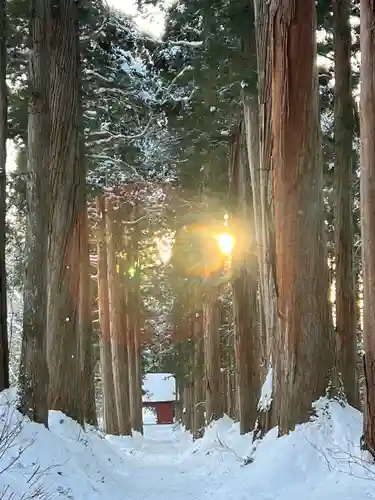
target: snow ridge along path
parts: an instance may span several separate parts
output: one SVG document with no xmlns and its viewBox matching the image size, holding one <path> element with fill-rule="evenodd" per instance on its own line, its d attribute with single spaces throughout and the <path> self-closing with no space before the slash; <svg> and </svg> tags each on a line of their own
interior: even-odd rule
<svg viewBox="0 0 375 500">
<path fill-rule="evenodd" d="M 133 438 L 125 437 L 107 436 L 94 429 L 82 430 L 75 422 L 58 412 L 50 412 L 50 430 L 27 421 L 5 400 L 12 395 L 9 391 L 1 395 L 3 400 L 0 409 L 0 499 L 13 500 L 39 499 L 104 500 L 282 500 L 375 500 L 375 467 L 366 461 L 367 456 L 360 454 L 359 443 L 362 427 L 361 414 L 352 408 L 322 399 L 316 403 L 316 417 L 310 422 L 300 426 L 288 436 L 277 439 L 277 429 L 272 430 L 258 445 L 253 445 L 251 435 L 239 436 L 238 425 L 226 416 L 208 429 L 204 438 L 195 442 L 181 427 L 149 425 L 145 426 L 145 438 L 136 433 Z"/>
</svg>

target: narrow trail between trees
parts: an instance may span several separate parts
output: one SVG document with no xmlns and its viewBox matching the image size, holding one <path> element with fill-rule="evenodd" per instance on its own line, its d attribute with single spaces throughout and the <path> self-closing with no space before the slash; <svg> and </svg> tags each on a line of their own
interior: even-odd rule
<svg viewBox="0 0 375 500">
<path fill-rule="evenodd" d="M 145 425 L 144 430 L 144 438 L 134 437 L 134 449 L 123 451 L 132 458 L 131 467 L 134 480 L 128 485 L 126 498 L 141 500 L 191 499 L 217 498 L 217 478 L 210 466 L 210 459 L 207 454 L 207 464 L 202 463 L 191 449 L 194 445 L 188 435 L 181 430 L 171 425 Z M 110 436 L 108 439 L 117 447 L 116 438 Z"/>
</svg>

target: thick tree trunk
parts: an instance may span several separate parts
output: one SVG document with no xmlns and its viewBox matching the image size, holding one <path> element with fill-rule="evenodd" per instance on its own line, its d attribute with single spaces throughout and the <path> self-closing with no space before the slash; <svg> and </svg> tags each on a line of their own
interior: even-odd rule
<svg viewBox="0 0 375 500">
<path fill-rule="evenodd" d="M 328 280 L 324 237 L 323 232 L 322 167 L 319 136 L 315 25 L 315 4 L 313 0 L 289 0 L 282 3 L 275 1 L 272 6 L 275 10 L 273 21 L 272 101 L 273 105 L 272 121 L 274 138 L 274 167 L 273 172 L 276 233 L 276 266 L 279 326 L 273 370 L 275 387 L 274 402 L 280 433 L 284 434 L 293 429 L 295 425 L 308 419 L 312 403 L 318 396 L 323 394 L 328 381 L 327 376 L 330 369 L 327 353 L 331 352 L 328 298 Z"/>
<path fill-rule="evenodd" d="M 118 426 L 117 409 L 116 407 L 113 374 L 112 361 L 112 353 L 110 329 L 109 308 L 108 276 L 107 255 L 106 226 L 105 209 L 105 201 L 103 197 L 97 197 L 97 207 L 99 218 L 98 245 L 98 285 L 100 334 L 99 337 L 101 374 L 103 397 L 103 429 L 106 433 L 114 435 L 119 433 Z"/>
<path fill-rule="evenodd" d="M 174 412 L 175 422 L 181 422 L 182 420 L 182 393 L 180 377 L 176 374 L 175 373 L 176 387 L 176 399 Z"/>
<path fill-rule="evenodd" d="M 336 286 L 336 303 L 337 359 L 336 368 L 341 377 L 348 403 L 355 407 L 359 406 L 359 397 L 356 373 L 357 356 L 355 280 L 353 250 L 353 210 L 352 187 L 352 166 L 353 120 L 351 82 L 351 31 L 349 21 L 349 0 L 334 0 L 333 5 L 335 61 L 335 98 L 334 102 L 335 126 L 335 182 L 336 186 L 335 201 L 335 264 Z"/>
<path fill-rule="evenodd" d="M 270 3 L 262 0 L 254 0 L 254 9 L 251 13 L 250 20 L 249 56 L 252 66 L 254 66 L 254 47 L 256 47 L 256 59 L 258 82 L 244 94 L 244 120 L 253 198 L 255 231 L 258 252 L 259 274 L 259 331 L 261 344 L 260 365 L 263 381 L 265 381 L 268 369 L 272 362 L 274 347 L 274 341 L 277 336 L 278 326 L 276 308 L 275 251 L 274 210 L 272 190 L 272 167 L 271 163 L 272 145 L 271 106 L 272 101 L 271 88 L 272 75 L 271 70 L 271 58 Z M 273 423 L 272 405 L 259 405 L 258 425 L 262 432 L 267 432 Z"/>
<path fill-rule="evenodd" d="M 228 416 L 235 420 L 237 417 L 237 407 L 238 407 L 234 384 L 235 373 L 235 353 L 234 334 L 232 335 L 227 335 L 225 344 L 225 351 L 226 349 L 225 358 L 225 365 L 226 367 L 224 385 L 224 395 L 226 410 Z M 228 323 L 232 322 L 232 318 L 227 318 Z"/>
<path fill-rule="evenodd" d="M 241 435 L 249 432 L 254 426 L 257 416 L 257 406 L 260 389 L 260 345 L 258 321 L 257 292 L 257 264 L 254 231 L 255 233 L 254 215 L 249 171 L 246 156 L 246 148 L 243 125 L 240 123 L 236 141 L 232 149 L 231 167 L 230 176 L 232 201 L 234 208 L 234 215 L 241 228 L 241 232 L 238 236 L 233 255 L 232 285 L 235 331 L 236 379 L 238 407 Z"/>
<path fill-rule="evenodd" d="M 80 350 L 81 356 L 81 366 L 83 409 L 83 413 L 84 421 L 93 425 L 97 425 L 96 407 L 95 400 L 94 373 L 92 313 L 92 302 L 90 273 L 89 252 L 89 238 L 88 217 L 86 205 L 86 196 L 83 192 L 84 209 L 80 219 L 80 240 L 81 244 L 80 253 L 80 278 L 79 301 L 79 312 L 80 334 L 81 346 Z"/>
<path fill-rule="evenodd" d="M 212 289 L 207 291 L 206 295 L 203 302 L 203 323 L 205 354 L 205 382 L 206 404 L 206 423 L 209 423 L 222 417 L 220 386 L 220 342 L 219 321 L 220 313 L 218 299 L 218 289 Z"/>
<path fill-rule="evenodd" d="M 193 403 L 194 399 L 193 390 L 193 386 L 189 380 L 183 390 L 183 420 L 185 427 L 187 431 L 193 431 Z"/>
<path fill-rule="evenodd" d="M 188 388 L 185 383 L 182 390 L 182 421 L 184 426 L 186 430 L 189 430 L 189 414 L 190 416 L 189 409 L 189 399 Z"/>
<path fill-rule="evenodd" d="M 361 0 L 360 4 L 361 12 L 360 38 L 361 46 L 361 92 L 360 96 L 361 120 L 361 204 L 362 238 L 363 278 L 363 289 L 364 305 L 363 314 L 365 357 L 366 399 L 364 422 L 364 445 L 375 458 L 375 322 L 375 193 L 374 189 L 375 181 L 375 36 L 374 32 L 375 18 L 375 5 L 373 0 Z"/>
<path fill-rule="evenodd" d="M 83 418 L 81 377 L 79 368 L 80 364 L 79 313 L 79 288 L 80 274 L 76 267 L 80 257 L 79 246 L 80 207 L 83 203 L 80 199 L 82 177 L 80 173 L 81 162 L 80 145 L 81 116 L 80 95 L 80 74 L 78 32 L 77 28 L 78 6 L 76 0 L 62 0 L 58 3 L 50 0 L 51 21 L 50 19 L 51 54 L 49 70 L 50 74 L 50 110 L 51 114 L 50 153 L 50 178 L 51 212 L 49 246 L 49 287 L 47 332 L 48 330 L 48 362 L 50 369 L 50 379 L 49 394 L 50 408 L 62 411 L 76 420 L 82 422 Z"/>
<path fill-rule="evenodd" d="M 205 410 L 204 397 L 204 387 L 203 383 L 204 375 L 204 341 L 202 323 L 202 311 L 193 313 L 192 317 L 194 340 L 194 361 L 193 359 L 194 372 L 193 376 L 194 380 L 194 395 L 193 410 L 194 414 L 193 419 L 193 433 L 195 438 L 199 438 L 203 436 L 205 421 L 204 414 Z"/>
<path fill-rule="evenodd" d="M 138 244 L 139 236 L 137 227 L 126 226 L 123 230 L 125 234 L 124 252 L 126 255 L 126 259 L 121 259 L 120 264 L 120 275 L 122 282 L 125 305 L 124 307 L 126 326 L 129 382 L 130 412 L 132 428 L 138 432 L 143 433 L 142 401 L 142 380 L 140 364 L 140 291 L 138 257 Z M 122 212 L 122 216 L 123 220 L 128 221 L 132 218 L 134 220 L 138 218 L 136 211 L 131 206 L 125 206 Z"/>
<path fill-rule="evenodd" d="M 136 362 L 136 405 L 135 409 L 136 411 L 135 415 L 136 421 L 135 419 L 136 430 L 143 434 L 143 428 L 142 405 L 142 379 L 141 356 L 141 326 L 139 314 L 140 314 L 140 308 L 139 285 L 138 283 L 136 290 L 137 291 L 136 302 L 138 304 L 137 311 L 137 317 L 134 326 L 135 330 L 135 334 Z M 141 272 L 138 268 L 137 273 Z"/>
<path fill-rule="evenodd" d="M 135 306 L 133 298 L 132 283 L 128 275 L 130 261 L 126 262 L 123 258 L 119 259 L 119 267 L 121 294 L 121 309 L 122 323 L 126 338 L 126 343 L 127 363 L 129 382 L 129 405 L 130 417 L 132 429 L 142 433 L 143 432 L 142 417 L 142 406 L 140 405 L 138 392 L 139 390 L 137 379 L 136 345 L 134 336 L 136 332 L 134 324 L 134 313 L 133 309 Z M 129 249 L 125 250 L 128 255 Z"/>
<path fill-rule="evenodd" d="M 138 224 L 136 224 L 133 231 L 131 244 L 132 248 L 132 256 L 134 271 L 134 275 L 131 281 L 132 307 L 131 313 L 135 359 L 135 369 L 134 373 L 135 377 L 134 384 L 134 429 L 143 434 L 142 401 L 142 381 L 141 358 L 141 301 L 140 280 L 139 249 L 140 229 Z M 137 220 L 139 217 L 138 207 L 136 205 L 132 219 Z"/>
<path fill-rule="evenodd" d="M 129 384 L 128 363 L 126 331 L 121 320 L 119 278 L 117 272 L 117 268 L 116 249 L 118 241 L 118 235 L 116 229 L 116 223 L 114 219 L 114 213 L 111 200 L 107 201 L 107 243 L 108 247 L 107 251 L 108 273 L 109 301 L 110 329 L 111 333 L 113 372 L 117 411 L 119 427 L 119 433 L 122 435 L 131 435 L 130 409 L 129 406 Z"/>
<path fill-rule="evenodd" d="M 238 411 L 237 398 L 235 380 L 235 375 L 228 370 L 227 377 L 227 399 L 228 413 L 229 417 L 236 421 L 238 420 Z"/>
<path fill-rule="evenodd" d="M 127 311 L 127 343 L 128 359 L 129 381 L 130 411 L 132 427 L 135 431 L 140 429 L 137 429 L 139 423 L 137 417 L 137 411 L 136 407 L 138 403 L 137 390 L 138 385 L 137 382 L 136 351 L 135 336 L 134 338 L 135 332 L 132 310 L 133 306 L 132 299 L 132 291 L 128 289 L 126 293 L 127 297 L 126 303 Z"/>
<path fill-rule="evenodd" d="M 262 0 L 254 0 L 254 15 L 250 20 L 252 33 L 255 25 L 254 43 L 250 47 L 256 45 L 257 61 L 258 86 L 244 95 L 244 114 L 246 135 L 253 196 L 255 231 L 258 248 L 260 276 L 260 288 L 262 293 L 266 340 L 267 358 L 267 364 L 271 361 L 273 340 L 277 326 L 276 309 L 276 290 L 274 266 L 275 243 L 274 238 L 274 214 L 273 199 L 271 190 L 272 182 L 272 168 L 271 164 L 272 144 L 271 109 L 272 105 L 271 84 L 272 79 L 271 66 L 271 56 L 272 50 L 270 46 L 271 33 L 270 28 L 270 3 Z M 255 60 L 251 54 L 251 61 Z"/>
<path fill-rule="evenodd" d="M 5 257 L 6 253 L 6 151 L 7 129 L 7 105 L 6 62 L 6 0 L 0 0 L 0 391 L 9 387 L 9 358 L 7 326 L 7 290 L 6 267 Z"/>
<path fill-rule="evenodd" d="M 47 0 L 33 0 L 31 4 L 30 33 L 31 45 L 29 67 L 29 78 L 30 92 L 28 121 L 28 162 L 27 205 L 26 268 L 24 290 L 23 328 L 19 382 L 20 411 L 35 421 L 48 426 L 48 388 L 49 380 L 46 354 L 47 310 L 47 285 L 48 199 L 49 131 L 48 80 Z"/>
</svg>

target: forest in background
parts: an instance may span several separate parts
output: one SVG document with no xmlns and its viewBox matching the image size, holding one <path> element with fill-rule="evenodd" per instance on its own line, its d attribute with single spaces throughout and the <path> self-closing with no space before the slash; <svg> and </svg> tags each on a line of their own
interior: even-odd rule
<svg viewBox="0 0 375 500">
<path fill-rule="evenodd" d="M 257 439 L 276 425 L 281 436 L 312 416 L 312 403 L 324 394 L 365 411 L 363 446 L 375 454 L 375 365 L 373 263 L 375 238 L 373 216 L 374 124 L 374 8 L 369 0 L 356 1 L 256 0 L 175 2 L 166 12 L 166 29 L 161 41 L 140 32 L 132 19 L 97 0 L 0 0 L 0 191 L 1 389 L 10 385 L 9 362 L 19 390 L 19 409 L 31 419 L 48 425 L 48 409 L 59 410 L 83 424 L 100 422 L 105 433 L 126 435 L 142 428 L 142 375 L 151 371 L 165 371 L 176 376 L 179 400 L 175 416 L 199 439 L 209 423 L 226 413 L 239 422 L 242 434 L 255 429 Z M 6 295 L 22 294 L 22 321 L 20 353 L 12 333 L 9 353 Z M 16 169 L 6 175 L 6 140 L 13 140 L 17 153 Z"/>
</svg>

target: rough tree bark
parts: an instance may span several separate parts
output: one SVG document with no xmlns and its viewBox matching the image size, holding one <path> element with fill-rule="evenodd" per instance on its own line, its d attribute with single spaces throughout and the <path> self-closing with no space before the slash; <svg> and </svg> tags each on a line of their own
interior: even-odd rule
<svg viewBox="0 0 375 500">
<path fill-rule="evenodd" d="M 265 334 L 264 346 L 266 351 L 263 355 L 266 374 L 267 366 L 271 361 L 273 340 L 276 334 L 277 324 L 276 305 L 276 288 L 274 266 L 275 243 L 274 232 L 274 210 L 272 192 L 272 167 L 271 163 L 272 147 L 272 135 L 271 118 L 272 98 L 271 87 L 272 75 L 271 71 L 270 22 L 270 3 L 262 0 L 254 0 L 254 12 L 250 20 L 251 32 L 255 33 L 250 43 L 249 55 L 252 66 L 254 66 L 253 46 L 256 45 L 256 63 L 258 78 L 257 87 L 250 89 L 244 95 L 244 116 L 250 173 L 253 196 L 255 231 L 257 241 L 260 276 L 260 289 L 262 296 L 264 318 Z"/>
<path fill-rule="evenodd" d="M 6 49 L 6 0 L 1 0 L 0 3 L 0 391 L 9 387 L 9 358 L 7 324 L 7 293 L 6 264 L 5 260 L 6 250 L 6 152 L 7 128 L 7 104 L 6 63 L 7 58 Z"/>
<path fill-rule="evenodd" d="M 136 346 L 134 337 L 136 332 L 134 325 L 134 309 L 135 305 L 132 287 L 133 283 L 129 275 L 129 269 L 132 264 L 131 236 L 125 227 L 125 244 L 122 249 L 126 257 L 120 257 L 119 262 L 119 274 L 121 293 L 121 310 L 122 322 L 126 343 L 127 362 L 129 386 L 129 406 L 131 423 L 132 429 L 142 432 L 142 408 L 140 408 L 141 418 L 139 422 L 139 412 L 137 407 L 139 404 L 137 392 L 138 391 L 136 361 Z M 125 210 L 121 212 L 127 221 L 129 212 Z"/>
<path fill-rule="evenodd" d="M 128 363 L 129 379 L 130 412 L 132 427 L 134 430 L 138 430 L 139 424 L 137 420 L 137 414 L 136 407 L 138 402 L 137 393 L 137 380 L 136 357 L 136 348 L 134 335 L 135 331 L 132 312 L 132 293 L 129 289 L 129 280 L 127 280 L 125 295 L 126 293 L 126 321 L 127 343 Z"/>
<path fill-rule="evenodd" d="M 138 348 L 140 333 L 139 329 L 140 323 L 140 308 L 138 270 L 138 241 L 139 237 L 138 230 L 133 224 L 129 227 L 126 223 L 121 232 L 124 234 L 124 242 L 122 246 L 123 253 L 126 257 L 121 257 L 119 261 L 119 266 L 120 282 L 122 291 L 121 295 L 123 302 L 122 311 L 124 327 L 126 331 L 126 340 L 127 360 L 129 383 L 129 400 L 131 424 L 133 429 L 143 434 L 142 397 L 142 380 L 140 374 L 140 356 L 138 352 Z M 136 211 L 132 204 L 126 204 L 121 210 L 122 220 L 128 222 L 137 218 Z M 134 274 L 131 276 L 130 270 L 134 270 Z"/>
<path fill-rule="evenodd" d="M 221 418 L 222 414 L 221 404 L 220 383 L 220 345 L 219 318 L 220 312 L 218 300 L 218 291 L 215 287 L 207 291 L 203 300 L 203 324 L 205 355 L 205 383 L 206 405 L 206 423 L 210 423 L 214 420 Z"/>
<path fill-rule="evenodd" d="M 375 36 L 374 32 L 375 18 L 375 5 L 374 0 L 361 0 L 360 5 L 361 12 L 360 31 L 361 57 L 361 82 L 360 105 L 361 111 L 360 115 L 361 123 L 361 173 L 360 177 L 361 187 L 362 252 L 363 266 L 363 296 L 364 300 L 363 319 L 365 356 L 366 400 L 364 420 L 364 445 L 375 458 L 375 338 L 374 334 L 375 328 L 375 228 L 374 224 L 375 218 L 375 120 Z"/>
<path fill-rule="evenodd" d="M 50 76 L 50 111 L 51 115 L 50 150 L 50 177 L 51 213 L 49 232 L 49 285 L 47 330 L 48 362 L 50 369 L 49 404 L 50 408 L 62 411 L 77 421 L 83 422 L 82 393 L 80 372 L 79 307 L 79 290 L 80 274 L 76 267 L 80 257 L 79 248 L 79 222 L 82 191 L 80 187 L 82 180 L 80 173 L 81 162 L 80 147 L 81 114 L 80 95 L 80 75 L 78 29 L 78 3 L 74 0 L 50 0 L 49 5 L 51 16 L 49 25 L 51 44 L 51 52 L 49 70 Z"/>
<path fill-rule="evenodd" d="M 204 403 L 204 387 L 203 383 L 204 365 L 204 343 L 202 323 L 202 311 L 195 311 L 192 315 L 192 330 L 194 337 L 194 358 L 193 362 L 194 370 L 194 392 L 193 411 L 193 432 L 194 438 L 199 438 L 203 436 L 205 420 L 204 415 L 205 406 Z"/>
<path fill-rule="evenodd" d="M 120 307 L 120 292 L 119 277 L 117 271 L 116 249 L 118 242 L 118 235 L 116 230 L 115 213 L 112 206 L 112 202 L 109 198 L 107 201 L 107 220 L 106 224 L 107 234 L 107 252 L 108 274 L 109 304 L 110 328 L 111 333 L 112 351 L 113 374 L 119 430 L 120 435 L 131 435 L 130 407 L 129 402 L 129 383 L 128 364 L 126 331 L 121 320 L 122 319 Z"/>
<path fill-rule="evenodd" d="M 258 321 L 257 292 L 258 285 L 257 281 L 258 267 L 255 244 L 255 231 L 253 202 L 251 194 L 250 174 L 247 162 L 244 125 L 241 121 L 238 127 L 238 133 L 232 149 L 230 171 L 231 195 L 235 219 L 241 229 L 233 252 L 232 283 L 235 332 L 236 376 L 237 398 L 241 434 L 245 434 L 254 428 L 257 416 L 257 406 L 260 390 L 260 345 Z"/>
<path fill-rule="evenodd" d="M 352 186 L 352 170 L 353 118 L 351 84 L 351 31 L 349 21 L 349 0 L 334 0 L 333 5 L 335 64 L 335 92 L 334 109 L 335 131 L 335 229 L 335 266 L 336 288 L 336 330 L 337 334 L 336 343 L 336 368 L 341 378 L 348 403 L 355 407 L 359 406 L 359 397 L 356 373 L 357 355 L 355 277 L 353 251 L 353 209 Z"/>
<path fill-rule="evenodd" d="M 180 377 L 175 374 L 176 386 L 176 396 L 175 409 L 174 407 L 175 413 L 175 422 L 179 422 L 179 424 L 182 420 L 182 406 L 181 408 L 182 402 L 182 393 L 181 386 Z"/>
<path fill-rule="evenodd" d="M 264 382 L 273 360 L 274 340 L 277 334 L 275 263 L 274 207 L 271 187 L 272 175 L 271 155 L 272 149 L 271 106 L 272 102 L 271 84 L 270 9 L 270 3 L 262 0 L 254 0 L 249 21 L 250 26 L 247 52 L 251 67 L 256 69 L 257 77 L 257 84 L 247 89 L 243 97 L 244 119 L 252 192 L 256 241 L 258 250 L 259 280 L 259 294 L 258 301 L 259 313 L 260 357 L 260 373 Z M 268 431 L 274 423 L 273 419 L 272 405 L 265 405 L 259 404 L 258 435 Z"/>
<path fill-rule="evenodd" d="M 133 227 L 130 243 L 131 247 L 131 262 L 134 269 L 134 275 L 130 282 L 130 293 L 131 305 L 129 309 L 131 326 L 129 325 L 132 330 L 132 339 L 133 343 L 132 348 L 134 351 L 134 376 L 133 403 L 134 429 L 143 434 L 142 399 L 142 384 L 141 361 L 141 307 L 140 284 L 139 249 L 140 230 L 138 222 Z M 139 220 L 139 208 L 136 202 L 133 212 L 133 220 Z"/>
<path fill-rule="evenodd" d="M 46 353 L 47 311 L 47 288 L 48 198 L 49 132 L 48 79 L 49 74 L 48 65 L 47 12 L 48 4 L 46 0 L 32 0 L 30 8 L 30 33 L 31 45 L 29 57 L 29 78 L 30 94 L 28 114 L 27 203 L 26 266 L 24 289 L 23 329 L 19 381 L 19 406 L 21 411 L 35 421 L 48 426 L 48 388 L 49 380 Z"/>
<path fill-rule="evenodd" d="M 99 337 L 101 374 L 103 397 L 103 429 L 106 433 L 114 435 L 119 433 L 118 424 L 117 411 L 115 397 L 112 361 L 112 353 L 110 329 L 109 308 L 108 285 L 107 251 L 106 230 L 105 205 L 104 198 L 99 196 L 97 199 L 97 208 L 99 219 L 98 242 L 97 248 L 98 262 L 97 266 L 98 270 L 98 279 L 99 312 L 100 332 Z"/>
<path fill-rule="evenodd" d="M 274 141 L 274 167 L 273 171 L 276 241 L 276 276 L 278 295 L 277 303 L 279 320 L 279 328 L 273 369 L 275 388 L 274 401 L 280 434 L 284 434 L 293 429 L 295 425 L 308 419 L 312 403 L 318 396 L 323 394 L 328 381 L 327 376 L 330 368 L 327 353 L 331 352 L 329 321 L 327 265 L 323 232 L 322 165 L 319 138 L 318 103 L 316 66 L 315 5 L 314 0 L 287 0 L 280 2 L 275 0 L 270 7 L 274 14 L 272 19 L 273 47 L 272 74 L 272 122 Z"/>
<path fill-rule="evenodd" d="M 185 427 L 187 431 L 191 431 L 193 428 L 193 408 L 192 410 L 193 400 L 192 387 L 190 383 L 191 382 L 187 382 L 184 387 L 183 392 L 183 396 L 182 400 L 183 404 L 183 422 Z"/>
<path fill-rule="evenodd" d="M 80 348 L 81 360 L 82 395 L 83 403 L 83 413 L 84 421 L 92 425 L 97 425 L 96 407 L 95 400 L 93 344 L 92 311 L 91 283 L 90 274 L 89 249 L 89 237 L 88 216 L 86 204 L 86 195 L 85 191 L 82 195 L 83 206 L 80 218 L 80 278 L 79 301 L 79 310 L 80 338 L 81 344 Z M 85 175 L 85 171 L 82 167 L 82 175 Z"/>
</svg>

